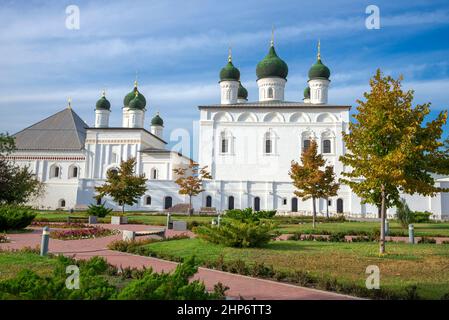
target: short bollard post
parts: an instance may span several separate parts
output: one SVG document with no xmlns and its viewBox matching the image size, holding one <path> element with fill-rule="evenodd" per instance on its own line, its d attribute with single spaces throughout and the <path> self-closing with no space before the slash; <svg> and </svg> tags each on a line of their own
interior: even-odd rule
<svg viewBox="0 0 449 320">
<path fill-rule="evenodd" d="M 220 227 L 221 217 L 221 215 L 218 215 L 217 222 L 218 227 Z"/>
<path fill-rule="evenodd" d="M 385 235 L 388 236 L 389 234 L 389 221 L 387 220 L 385 220 Z"/>
<path fill-rule="evenodd" d="M 44 256 L 47 255 L 48 251 L 49 236 L 50 234 L 48 225 L 43 228 L 42 235 L 41 245 L 40 252 L 40 256 Z"/>
<path fill-rule="evenodd" d="M 170 229 L 171 216 L 170 213 L 167 213 L 167 226 L 166 224 L 167 229 Z"/>
<path fill-rule="evenodd" d="M 414 236 L 414 226 L 413 224 L 409 224 L 409 243 L 413 244 L 415 243 Z"/>
</svg>

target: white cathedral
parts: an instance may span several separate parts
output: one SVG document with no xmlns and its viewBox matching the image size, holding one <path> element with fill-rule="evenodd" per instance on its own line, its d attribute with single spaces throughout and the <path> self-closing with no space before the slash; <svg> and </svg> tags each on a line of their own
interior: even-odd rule
<svg viewBox="0 0 449 320">
<path fill-rule="evenodd" d="M 217 104 L 199 106 L 200 118 L 198 163 L 208 166 L 213 178 L 205 183 L 205 191 L 193 199 L 196 211 L 203 207 L 212 207 L 219 211 L 235 208 L 251 207 L 256 210 L 276 210 L 280 214 L 310 214 L 312 209 L 311 200 L 303 201 L 294 195 L 294 188 L 288 174 L 292 160 L 298 160 L 302 150 L 308 147 L 312 139 L 318 142 L 319 150 L 329 164 L 333 165 L 338 178 L 346 169 L 338 158 L 347 152 L 341 134 L 348 131 L 350 105 L 328 104 L 328 91 L 330 83 L 330 69 L 322 63 L 319 50 L 317 59 L 308 72 L 308 82 L 302 102 L 284 101 L 284 90 L 287 82 L 288 66 L 277 54 L 272 40 L 268 54 L 258 63 L 256 71 L 259 94 L 258 101 L 248 103 L 248 92 L 241 84 L 239 70 L 234 66 L 230 54 L 227 65 L 220 71 L 221 102 Z M 96 104 L 94 126 L 89 126 L 76 114 L 70 105 L 61 111 L 15 134 L 17 150 L 10 157 L 20 164 L 29 166 L 40 180 L 46 184 L 46 194 L 30 204 L 42 209 L 71 209 L 84 208 L 96 201 L 94 187 L 104 183 L 107 171 L 116 169 L 122 161 L 134 156 L 137 160 L 136 174 L 144 173 L 148 179 L 148 190 L 135 206 L 127 209 L 149 211 L 162 211 L 187 200 L 184 196 L 179 195 L 173 170 L 189 163 L 190 157 L 167 149 L 163 136 L 163 121 L 159 114 L 154 115 L 147 130 L 145 122 L 146 100 L 135 81 L 134 89 L 124 97 L 122 127 L 110 126 L 109 121 L 111 106 L 104 93 Z M 360 199 L 348 186 L 342 185 L 337 195 L 329 200 L 319 199 L 317 205 L 318 211 L 324 215 L 327 205 L 331 214 L 338 213 L 360 217 L 377 217 L 377 208 L 371 205 L 362 204 Z M 435 196 L 402 195 L 413 210 L 430 211 L 434 219 L 449 219 L 449 193 L 440 193 Z M 438 176 L 435 180 L 438 186 L 449 188 L 449 177 Z M 110 199 L 103 199 L 107 206 L 118 209 L 118 205 Z M 395 211 L 393 207 L 387 212 L 391 217 Z"/>
</svg>

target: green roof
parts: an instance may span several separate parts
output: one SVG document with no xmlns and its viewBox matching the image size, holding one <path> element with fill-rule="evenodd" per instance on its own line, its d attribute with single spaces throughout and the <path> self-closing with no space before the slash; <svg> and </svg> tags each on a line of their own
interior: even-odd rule
<svg viewBox="0 0 449 320">
<path fill-rule="evenodd" d="M 134 90 L 129 93 L 125 96 L 124 101 L 123 100 L 124 107 L 127 107 L 137 109 L 144 109 L 146 105 L 146 100 L 144 96 L 139 92 L 137 87 L 137 83 L 135 83 Z M 133 107 L 130 106 L 131 101 L 135 99 L 136 97 L 136 91 L 137 93 L 138 102 L 134 102 Z"/>
<path fill-rule="evenodd" d="M 109 101 L 108 101 L 104 95 L 96 102 L 96 109 L 99 110 L 110 110 L 111 105 Z"/>
<path fill-rule="evenodd" d="M 248 96 L 248 92 L 247 89 L 242 86 L 241 82 L 239 82 L 238 94 L 238 98 L 240 99 L 244 99 L 246 100 Z"/>
<path fill-rule="evenodd" d="M 309 74 L 308 72 L 309 79 L 315 79 L 320 78 L 329 80 L 330 75 L 330 71 L 328 67 L 323 64 L 320 58 L 318 58 L 315 64 L 309 69 Z"/>
<path fill-rule="evenodd" d="M 310 88 L 308 85 L 304 90 L 304 99 L 310 99 Z"/>
<path fill-rule="evenodd" d="M 229 80 L 239 81 L 240 77 L 240 71 L 233 65 L 231 60 L 229 58 L 228 64 L 220 70 L 220 81 Z"/>
<path fill-rule="evenodd" d="M 272 45 L 269 50 L 269 53 L 265 56 L 263 60 L 258 63 L 256 70 L 257 77 L 258 79 L 265 78 L 274 77 L 278 77 L 286 79 L 288 74 L 288 67 L 286 63 L 282 59 L 277 56 L 274 46 Z"/>
<path fill-rule="evenodd" d="M 159 115 L 159 113 L 158 113 L 152 118 L 151 123 L 151 125 L 154 125 L 163 126 L 163 120 Z"/>
</svg>

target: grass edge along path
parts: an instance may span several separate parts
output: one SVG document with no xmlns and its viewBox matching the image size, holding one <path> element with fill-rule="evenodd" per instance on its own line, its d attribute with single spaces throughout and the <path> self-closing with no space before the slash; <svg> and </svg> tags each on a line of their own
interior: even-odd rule
<svg viewBox="0 0 449 320">
<path fill-rule="evenodd" d="M 208 243 L 200 239 L 181 239 L 183 240 L 159 241 L 135 247 L 129 252 L 178 262 L 194 254 L 203 267 L 262 278 L 275 280 L 317 289 L 376 299 L 449 299 L 449 274 L 443 270 L 449 265 L 449 252 L 446 246 L 424 245 L 388 244 L 389 255 L 381 257 L 377 256 L 377 243 L 323 243 L 311 241 L 287 241 L 271 242 L 266 248 L 248 249 L 226 248 L 222 246 Z M 368 265 L 378 265 L 381 273 L 381 290 L 368 290 L 365 286 L 365 281 L 368 275 L 364 273 Z"/>
</svg>

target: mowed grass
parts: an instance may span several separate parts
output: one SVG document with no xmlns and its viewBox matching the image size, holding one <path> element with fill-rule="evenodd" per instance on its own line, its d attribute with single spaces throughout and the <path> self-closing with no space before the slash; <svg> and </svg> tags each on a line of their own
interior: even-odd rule
<svg viewBox="0 0 449 320">
<path fill-rule="evenodd" d="M 47 257 L 42 257 L 35 253 L 25 252 L 12 252 L 0 251 L 0 280 L 2 280 L 14 277 L 20 270 L 27 269 L 32 270 L 36 272 L 40 275 L 45 276 L 51 275 L 56 262 L 54 259 Z"/>
<path fill-rule="evenodd" d="M 318 223 L 315 229 L 312 228 L 312 223 L 294 224 L 279 224 L 278 229 L 281 233 L 285 233 L 289 234 L 299 232 L 312 231 L 317 234 L 320 234 L 320 231 L 335 232 L 343 232 L 347 233 L 351 231 L 361 231 L 372 232 L 380 229 L 380 222 L 354 222 L 349 221 L 345 222 L 333 222 L 325 223 L 327 222 Z M 414 223 L 415 236 L 440 236 L 449 237 L 449 223 L 445 222 L 435 222 L 431 223 Z M 402 227 L 397 221 L 390 221 L 389 223 L 391 232 L 397 233 L 401 233 L 406 236 L 408 235 L 408 229 Z"/>
<path fill-rule="evenodd" d="M 251 248 L 241 249 L 212 244 L 200 239 L 185 239 L 153 243 L 146 246 L 150 251 L 160 257 L 170 259 L 186 258 L 192 255 L 196 256 L 202 265 L 207 261 L 217 261 L 222 254 L 224 261 L 243 260 L 246 264 L 262 263 L 273 266 L 274 270 L 287 272 L 304 271 L 318 277 L 332 278 L 342 283 L 364 286 L 367 277 L 366 268 L 370 265 L 377 265 L 380 269 L 380 284 L 382 288 L 398 292 L 404 292 L 406 287 L 416 284 L 418 293 L 422 298 L 433 299 L 440 299 L 444 294 L 449 293 L 449 245 L 422 244 L 418 245 L 412 245 L 397 243 L 387 243 L 387 256 L 378 257 L 378 243 L 336 243 L 305 241 L 273 241 L 263 248 Z"/>
<path fill-rule="evenodd" d="M 295 223 L 285 223 L 285 217 L 274 217 L 278 224 L 278 229 L 281 233 L 288 234 L 299 232 L 312 231 L 317 234 L 324 231 L 331 232 L 340 232 L 361 231 L 372 232 L 380 229 L 380 222 L 354 222 L 350 221 L 340 222 L 318 222 L 317 227 L 313 230 L 311 222 Z M 418 223 L 414 224 L 415 230 L 415 236 L 440 236 L 449 237 L 449 222 L 434 222 L 432 223 Z M 129 223 L 139 223 L 151 225 L 166 225 L 166 215 L 162 214 L 135 212 L 127 212 L 128 219 Z M 70 213 L 66 212 L 44 212 L 37 213 L 36 220 L 44 219 L 51 222 L 66 222 L 68 215 L 73 216 L 88 217 L 86 211 Z M 194 221 L 205 223 L 210 223 L 214 216 L 201 216 L 195 215 L 191 216 L 175 214 L 171 216 L 173 220 Z M 395 233 L 401 233 L 406 237 L 408 234 L 408 230 L 395 221 L 390 221 L 390 230 Z M 100 222 L 110 223 L 110 217 L 100 219 Z"/>
</svg>

